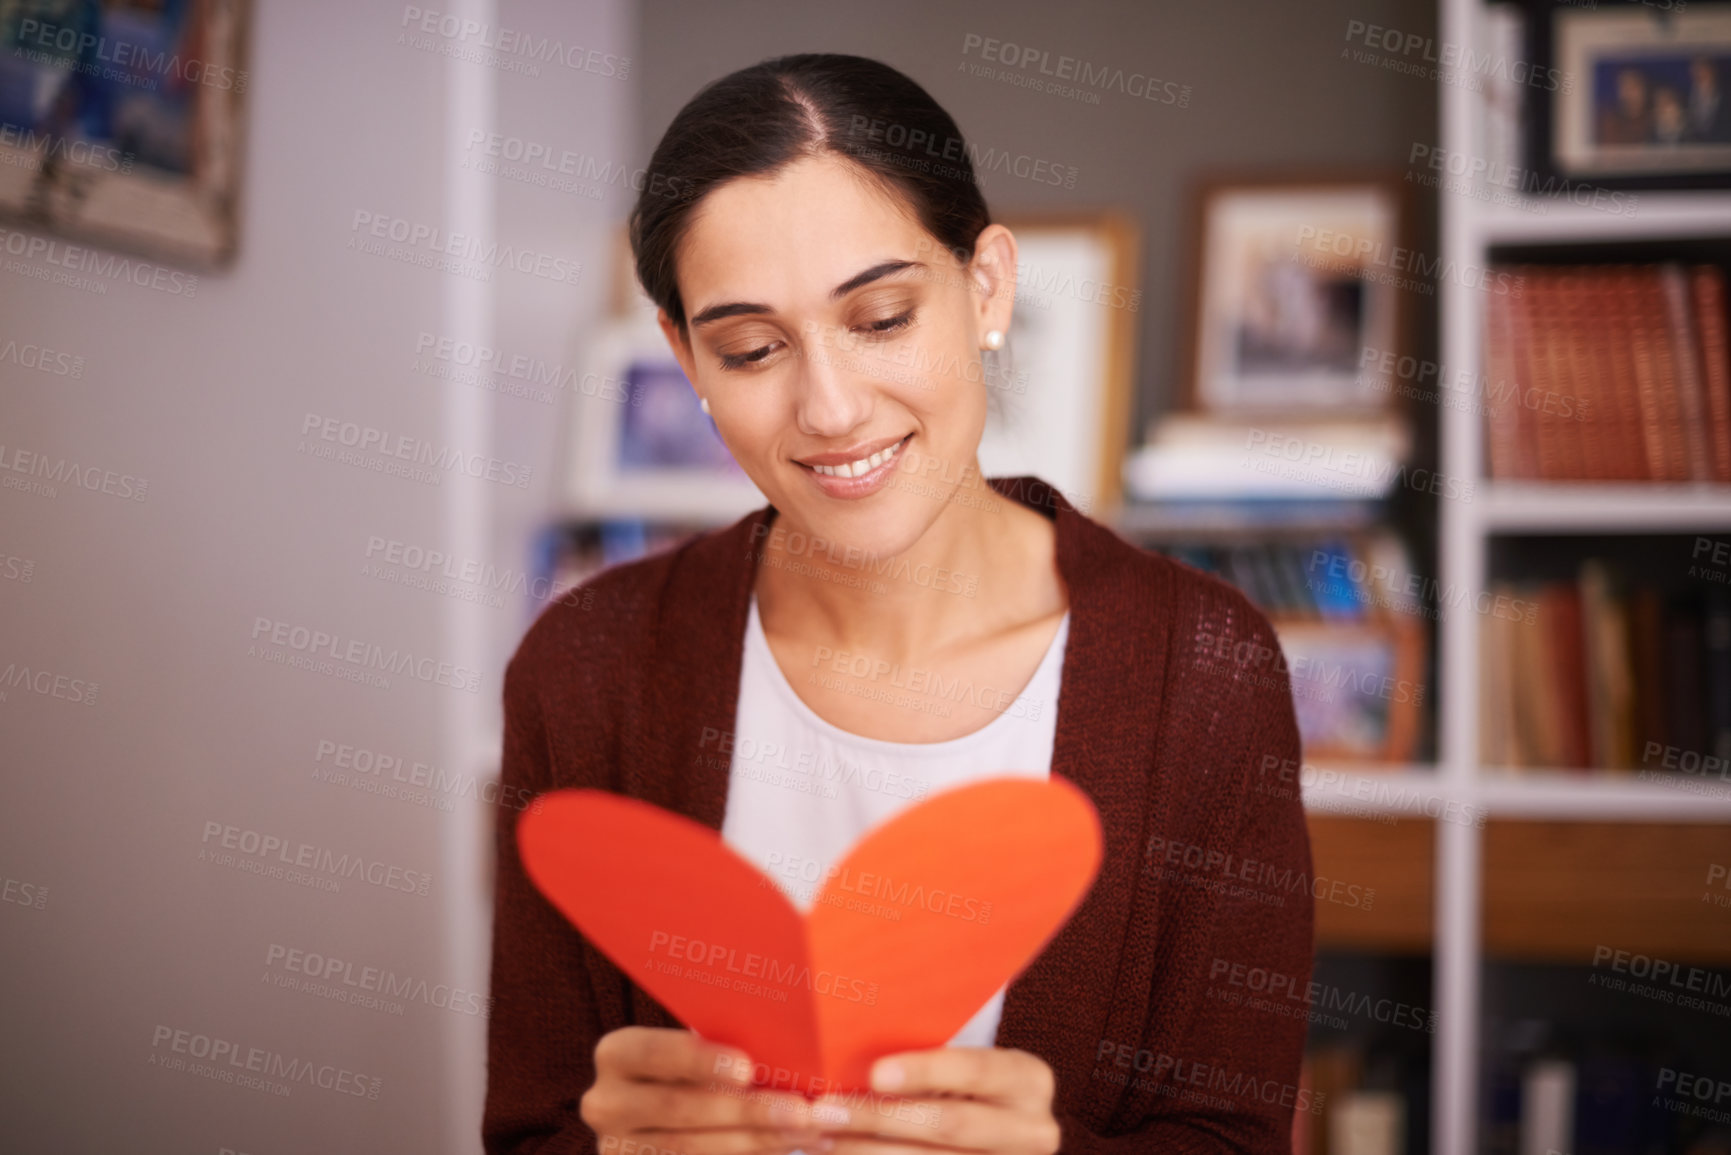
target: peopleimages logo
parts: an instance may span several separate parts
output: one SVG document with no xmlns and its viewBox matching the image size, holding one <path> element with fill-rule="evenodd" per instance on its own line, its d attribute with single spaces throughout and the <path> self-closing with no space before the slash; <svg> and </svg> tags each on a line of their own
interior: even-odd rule
<svg viewBox="0 0 1731 1155">
<path fill-rule="evenodd" d="M 32 129 L 21 129 L 13 125 L 0 125 L 0 145 L 20 151 L 4 158 L 3 162 L 17 167 L 30 167 L 34 172 L 51 160 L 63 160 L 78 167 L 112 172 L 131 173 L 135 157 L 110 146 L 74 139 L 55 133 L 39 133 Z"/>
<path fill-rule="evenodd" d="M 9 662 L 0 673 L 0 702 L 6 702 L 9 690 L 20 689 L 47 697 L 52 697 L 87 706 L 95 705 L 98 683 L 45 669 Z"/>
<path fill-rule="evenodd" d="M 83 377 L 85 357 L 55 350 L 42 345 L 31 343 L 20 343 L 14 339 L 0 345 L 0 363 L 11 363 L 23 368 L 56 376 Z"/>
<path fill-rule="evenodd" d="M 543 252 L 519 248 L 396 216 L 357 209 L 353 215 L 348 247 L 405 262 L 473 276 L 482 281 L 490 280 L 489 270 L 504 267 L 558 283 L 577 285 L 582 269 L 581 261 Z M 389 250 L 374 241 L 388 240 L 403 248 Z"/>
<path fill-rule="evenodd" d="M 246 1047 L 229 1040 L 159 1024 L 153 1030 L 150 1065 L 202 1075 L 226 1082 L 287 1095 L 292 1084 L 300 1083 L 341 1094 L 377 1100 L 382 1086 L 382 1078 L 366 1076 L 332 1064 L 317 1064 L 258 1047 Z M 202 1066 L 173 1056 L 184 1056 L 207 1062 Z M 268 1087 L 255 1085 L 262 1080 Z"/>
<path fill-rule="evenodd" d="M 406 435 L 395 435 L 379 428 L 308 412 L 303 419 L 299 451 L 322 457 L 337 459 L 336 449 L 325 450 L 316 443 L 321 442 L 336 446 L 447 472 L 458 470 L 470 476 L 526 489 L 532 476 L 533 466 L 499 459 Z M 369 466 L 363 458 L 348 463 Z M 435 481 L 441 474 L 433 473 Z"/>
<path fill-rule="evenodd" d="M 1090 103 L 1099 103 L 1098 93 L 1078 91 L 1059 82 L 1072 82 L 1081 88 L 1100 90 L 1115 90 L 1125 95 L 1164 104 L 1186 107 L 1191 99 L 1191 85 L 1162 80 L 1147 73 L 1096 63 L 1065 55 L 1054 57 L 1049 50 L 971 33 L 964 35 L 963 57 L 977 53 L 981 60 L 1000 64 L 1024 73 L 1033 72 L 1035 77 L 1052 77 L 1044 84 L 1027 85 Z"/>
<path fill-rule="evenodd" d="M 341 664 L 358 675 L 372 670 L 395 674 L 406 674 L 421 681 L 475 693 L 479 691 L 480 671 L 422 656 L 396 647 L 386 650 L 383 646 L 290 622 L 257 616 L 250 637 L 256 644 L 248 648 L 248 656 L 272 660 L 266 646 L 286 647 L 304 659 L 316 661 L 322 657 Z M 302 662 L 287 662 L 298 667 Z"/>
<path fill-rule="evenodd" d="M 288 881 L 326 891 L 340 891 L 340 879 L 359 879 L 371 885 L 424 897 L 428 894 L 433 875 L 347 852 L 337 854 L 335 850 L 213 820 L 205 821 L 198 860 L 218 866 L 235 866 L 250 873 L 282 878 L 284 866 L 290 869 Z M 291 877 L 302 871 L 311 871 L 322 877 Z"/>
<path fill-rule="evenodd" d="M 481 49 L 495 54 L 494 60 L 475 56 L 476 62 L 529 66 L 531 75 L 539 75 L 534 63 L 561 64 L 570 69 L 623 80 L 630 74 L 631 59 L 527 32 L 411 5 L 404 8 L 400 27 L 431 36 L 435 35 L 447 42 L 449 55 L 464 55 L 459 49 Z M 414 43 L 412 47 L 429 48 L 431 44 Z"/>
<path fill-rule="evenodd" d="M 248 77 L 247 71 L 208 63 L 197 58 L 121 39 L 113 39 L 81 28 L 24 17 L 16 28 L 14 54 L 38 63 L 51 64 L 93 77 L 157 91 L 165 81 L 201 85 L 223 91 L 246 92 Z"/>
<path fill-rule="evenodd" d="M 810 966 L 797 964 L 733 947 L 658 930 L 651 932 L 650 954 L 664 954 L 671 962 L 655 964 L 661 972 L 772 999 L 779 1002 L 788 1001 L 788 989 L 801 989 L 868 1006 L 875 1006 L 880 986 L 823 969 L 814 972 Z M 686 968 L 677 967 L 679 960 L 694 965 Z M 719 964 L 726 974 L 712 970 Z"/>
<path fill-rule="evenodd" d="M 1353 58 L 1361 63 L 1374 62 L 1373 53 L 1380 52 L 1390 54 L 1390 59 L 1408 65 L 1398 70 L 1458 85 L 1469 80 L 1474 90 L 1488 77 L 1504 77 L 1519 85 L 1542 88 L 1567 95 L 1573 91 L 1572 77 L 1556 68 L 1540 68 L 1528 63 L 1446 41 L 1439 46 L 1435 39 L 1416 32 L 1405 32 L 1349 18 L 1344 39 L 1350 44 L 1359 43 L 1369 52 L 1354 53 Z M 1342 56 L 1351 50 L 1343 47 Z M 1440 66 L 1426 69 L 1422 65 Z"/>
<path fill-rule="evenodd" d="M 76 459 L 54 456 L 38 451 L 0 444 L 0 487 L 33 493 L 50 498 L 58 496 L 58 485 L 70 485 L 126 500 L 143 501 L 148 494 L 148 480 L 95 465 L 80 464 Z M 10 475 L 21 474 L 23 478 Z"/>
<path fill-rule="evenodd" d="M 267 946 L 266 965 L 268 974 L 279 970 L 288 974 L 271 974 L 273 984 L 370 1009 L 381 1009 L 401 1015 L 404 1002 L 419 1002 L 428 1006 L 470 1016 L 486 1016 L 494 1000 L 489 996 L 410 975 L 399 975 L 389 968 L 362 965 L 323 953 L 272 943 Z M 277 981 L 292 978 L 293 982 Z"/>
<path fill-rule="evenodd" d="M 29 260 L 39 258 L 59 268 L 115 281 L 126 281 L 138 286 L 189 298 L 196 297 L 199 277 L 149 263 L 98 251 L 85 246 L 73 245 L 15 230 L 0 228 L 0 253 Z M 58 280 L 68 275 L 40 276 L 48 271 L 9 263 L 6 269 L 43 279 Z M 80 288 L 91 287 L 81 277 L 64 281 Z M 107 286 L 96 284 L 93 288 L 105 294 Z"/>
</svg>

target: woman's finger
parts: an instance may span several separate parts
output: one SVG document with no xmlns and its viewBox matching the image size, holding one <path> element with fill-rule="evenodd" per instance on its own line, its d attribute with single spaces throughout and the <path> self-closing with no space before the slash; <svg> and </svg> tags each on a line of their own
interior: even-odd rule
<svg viewBox="0 0 1731 1155">
<path fill-rule="evenodd" d="M 603 1123 L 649 1124 L 655 1131 L 692 1131 L 722 1129 L 750 1129 L 768 1131 L 815 1131 L 810 1104 L 798 1093 L 740 1089 L 724 1091 L 694 1087 L 686 1084 L 615 1080 L 594 1086 L 584 1107 Z"/>
<path fill-rule="evenodd" d="M 628 1141 L 612 1151 L 602 1148 L 601 1155 L 790 1155 L 794 1151 L 803 1149 L 811 1155 L 818 1155 L 814 1148 L 820 1137 L 815 1132 L 793 1133 L 770 1129 L 727 1129 L 683 1131 L 652 1130 L 637 1133 L 635 1148 L 627 1149 Z"/>
<path fill-rule="evenodd" d="M 991 1047 L 949 1047 L 891 1055 L 877 1061 L 872 1068 L 872 1090 L 905 1097 L 961 1095 L 1037 1109 L 1050 1107 L 1056 1082 L 1049 1066 L 1034 1054 L 1015 1049 Z"/>
<path fill-rule="evenodd" d="M 837 1136 L 833 1148 L 823 1155 L 940 1155 L 945 1152 L 952 1152 L 956 1149 L 900 1141 L 848 1136 Z"/>
<path fill-rule="evenodd" d="M 608 1033 L 599 1040 L 595 1050 L 595 1061 L 598 1078 L 609 1074 L 639 1080 L 701 1084 L 712 1082 L 742 1085 L 751 1079 L 750 1059 L 740 1051 L 706 1041 L 690 1031 L 666 1028 L 626 1027 Z"/>
<path fill-rule="evenodd" d="M 870 1137 L 971 1151 L 1009 1151 L 1037 1145 L 1038 1136 L 1031 1135 L 1041 1117 L 991 1102 L 962 1099 L 907 1099 L 891 1096 L 874 1096 L 868 1104 L 857 1096 L 818 1100 L 813 1109 L 814 1125 L 835 1136 L 838 1144 L 844 1139 Z"/>
</svg>

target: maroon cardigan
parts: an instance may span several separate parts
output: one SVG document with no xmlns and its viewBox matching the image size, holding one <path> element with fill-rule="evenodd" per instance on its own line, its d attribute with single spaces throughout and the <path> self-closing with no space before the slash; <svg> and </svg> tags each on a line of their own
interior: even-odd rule
<svg viewBox="0 0 1731 1155">
<path fill-rule="evenodd" d="M 1106 845 L 1100 876 L 1072 919 L 1008 988 L 996 1045 L 1034 1052 L 1053 1068 L 1064 1153 L 1288 1152 L 1293 1111 L 1313 1106 L 1298 1082 L 1313 945 L 1309 842 L 1300 800 L 1289 786 L 1301 750 L 1285 666 L 1269 622 L 1232 586 L 1130 544 L 1082 514 L 1037 478 L 991 479 L 992 488 L 1056 520 L 1056 561 L 1072 602 L 1051 769 L 1081 787 L 1099 810 Z M 594 577 L 583 596 L 552 603 L 528 630 L 505 671 L 502 797 L 523 799 L 556 788 L 597 787 L 639 798 L 721 830 L 729 773 L 699 753 L 703 729 L 733 730 L 758 527 L 775 514 L 768 505 L 728 527 Z M 528 882 L 515 849 L 516 808 L 499 808 L 484 1148 L 490 1155 L 596 1152 L 596 1137 L 579 1117 L 579 1099 L 594 1080 L 593 1049 L 600 1036 L 623 1025 L 682 1025 L 589 944 Z M 1267 981 L 1290 995 L 1240 1005 Z"/>
</svg>

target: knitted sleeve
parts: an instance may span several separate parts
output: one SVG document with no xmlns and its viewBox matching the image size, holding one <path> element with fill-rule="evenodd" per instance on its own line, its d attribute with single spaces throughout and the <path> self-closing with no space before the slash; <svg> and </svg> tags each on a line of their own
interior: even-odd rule
<svg viewBox="0 0 1731 1155">
<path fill-rule="evenodd" d="M 1060 1116 L 1062 1151 L 1074 1155 L 1148 1153 L 1289 1153 L 1295 1111 L 1320 1111 L 1322 1105 L 1297 1085 L 1308 1020 L 1306 1001 L 1312 967 L 1314 910 L 1308 829 L 1295 781 L 1301 747 L 1286 664 L 1271 625 L 1235 591 L 1222 590 L 1198 614 L 1174 651 L 1173 696 L 1179 700 L 1163 740 L 1183 771 L 1184 803 L 1155 821 L 1146 839 L 1144 872 L 1154 884 L 1160 950 L 1142 1039 L 1101 1041 L 1092 1075 L 1125 1087 L 1109 1135 L 1096 1132 L 1074 1116 Z"/>
<path fill-rule="evenodd" d="M 497 823 L 491 979 L 492 1008 L 488 1028 L 488 1075 L 482 1125 L 483 1150 L 489 1155 L 572 1155 L 596 1151 L 595 1137 L 579 1116 L 580 1097 L 594 1081 L 593 1050 L 601 1031 L 584 941 L 530 882 L 519 859 L 515 834 L 519 810 L 500 806 Z M 528 800 L 553 788 L 552 755 L 541 693 L 556 682 L 546 662 L 536 660 L 533 630 L 507 666 L 504 683 L 504 730 L 501 771 L 503 798 Z"/>
</svg>

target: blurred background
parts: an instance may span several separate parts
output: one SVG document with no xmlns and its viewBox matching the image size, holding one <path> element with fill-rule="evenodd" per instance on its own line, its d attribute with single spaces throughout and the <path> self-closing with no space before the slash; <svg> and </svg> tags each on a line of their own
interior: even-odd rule
<svg viewBox="0 0 1731 1155">
<path fill-rule="evenodd" d="M 1731 261 L 1731 4 L 1229 0 L 1207 5 L 638 0 L 453 0 L 438 7 L 301 0 L 0 0 L 0 947 L 0 1124 L 8 1150 L 245 1153 L 480 1150 L 493 832 L 499 808 L 500 677 L 521 635 L 547 602 L 591 574 L 761 505 L 702 417 L 632 282 L 621 231 L 659 133 L 702 84 L 771 55 L 818 50 L 876 57 L 914 77 L 955 117 L 991 208 L 1022 240 L 1015 329 L 992 369 L 986 472 L 1039 474 L 1119 534 L 1237 583 L 1277 622 L 1306 745 L 1303 765 L 1266 769 L 1262 789 L 1303 793 L 1314 839 L 1317 958 L 1297 1150 L 1325 1153 L 1731 1151 L 1731 393 L 1724 270 Z M 1307 1012 L 1228 974 L 1219 993 L 1269 1016 Z M 916 165 L 946 158 L 891 131 L 882 143 Z"/>
</svg>

